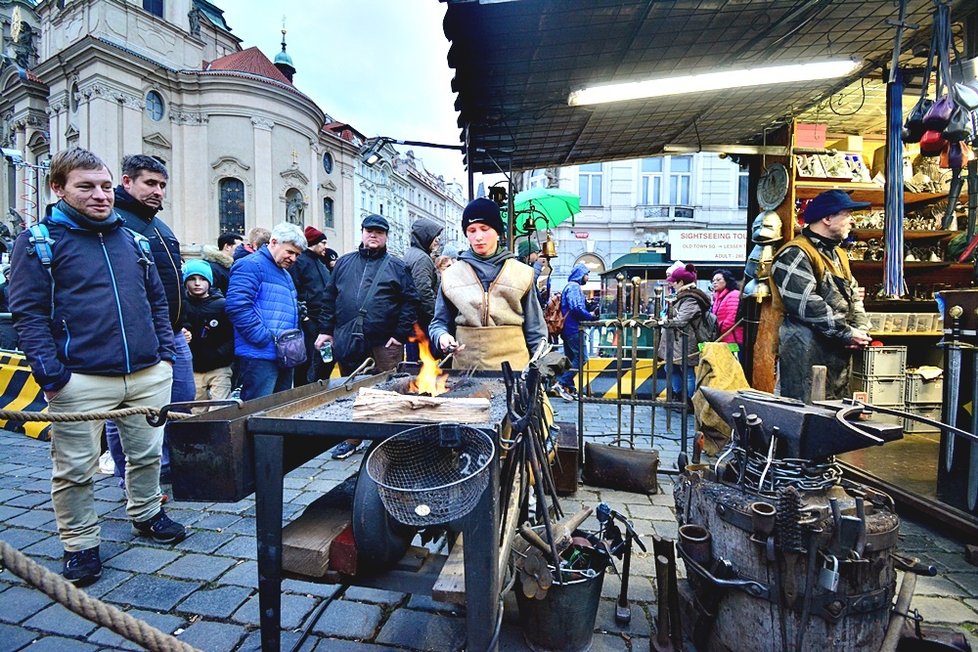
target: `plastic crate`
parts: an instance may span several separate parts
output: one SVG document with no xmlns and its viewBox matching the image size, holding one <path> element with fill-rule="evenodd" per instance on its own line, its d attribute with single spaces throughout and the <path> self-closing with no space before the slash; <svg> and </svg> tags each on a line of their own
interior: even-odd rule
<svg viewBox="0 0 978 652">
<path fill-rule="evenodd" d="M 906 360 L 907 346 L 884 346 L 882 347 L 868 347 L 857 351 L 853 361 L 853 374 L 868 377 L 904 376 L 906 371 Z M 902 397 L 896 402 L 902 402 Z"/>
<path fill-rule="evenodd" d="M 885 406 L 894 406 L 903 405 L 904 401 L 906 380 L 905 376 L 866 376 L 853 374 L 851 378 L 850 387 L 853 392 L 866 392 L 868 397 L 867 402 L 871 404 Z"/>
<path fill-rule="evenodd" d="M 941 403 L 943 399 L 943 379 L 939 377 L 933 380 L 928 381 L 918 374 L 908 373 L 906 385 L 905 401 L 908 405 Z"/>
<path fill-rule="evenodd" d="M 920 404 L 908 406 L 906 411 L 915 414 L 935 420 L 940 421 L 942 416 L 942 405 L 938 403 L 936 404 Z M 939 429 L 924 423 L 908 419 L 904 419 L 904 433 L 930 433 L 939 432 Z"/>
</svg>

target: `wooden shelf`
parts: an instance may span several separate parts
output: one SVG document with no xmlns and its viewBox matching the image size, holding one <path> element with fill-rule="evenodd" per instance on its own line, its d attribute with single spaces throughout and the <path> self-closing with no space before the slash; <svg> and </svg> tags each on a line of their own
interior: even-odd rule
<svg viewBox="0 0 978 652">
<path fill-rule="evenodd" d="M 904 230 L 904 240 L 906 241 L 948 237 L 957 234 L 959 231 L 949 230 L 924 230 L 920 231 L 912 230 Z M 874 238 L 879 239 L 883 237 L 883 229 L 853 229 L 851 233 L 856 240 L 866 240 Z"/>
<path fill-rule="evenodd" d="M 936 306 L 935 299 L 863 299 L 864 307 L 867 312 L 932 312 L 936 313 L 935 306 Z"/>
<path fill-rule="evenodd" d="M 945 268 L 955 270 L 973 269 L 973 265 L 965 263 L 955 263 L 950 261 L 930 262 L 924 261 L 908 262 L 903 262 L 904 269 L 915 269 L 920 270 Z M 882 267 L 884 261 L 850 261 L 851 268 L 858 270 L 870 270 Z"/>
<path fill-rule="evenodd" d="M 817 181 L 795 180 L 795 199 L 811 199 L 826 190 L 840 189 L 849 192 L 854 201 L 868 202 L 880 207 L 884 204 L 884 190 L 880 186 L 873 184 L 831 181 Z M 920 193 L 904 192 L 904 205 L 947 198 L 948 192 L 930 193 Z M 963 193 L 962 198 L 967 202 L 967 194 Z"/>
</svg>

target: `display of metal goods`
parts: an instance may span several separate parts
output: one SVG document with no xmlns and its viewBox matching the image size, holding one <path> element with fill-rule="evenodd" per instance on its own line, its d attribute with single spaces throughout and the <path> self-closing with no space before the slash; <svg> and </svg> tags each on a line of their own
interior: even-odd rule
<svg viewBox="0 0 978 652">
<path fill-rule="evenodd" d="M 874 376 L 903 376 L 906 371 L 906 364 L 907 346 L 882 346 L 880 347 L 869 347 L 857 350 L 853 358 L 852 373 L 867 377 Z"/>
<path fill-rule="evenodd" d="M 687 579 L 678 584 L 685 633 L 700 652 L 711 650 L 880 650 L 889 627 L 903 627 L 903 618 L 891 626 L 891 608 L 897 589 L 896 569 L 936 573 L 896 554 L 900 523 L 890 496 L 844 479 L 832 455 L 900 438 L 900 427 L 859 421 L 857 434 L 851 430 L 857 415 L 841 403 L 825 402 L 812 406 L 756 392 L 726 392 L 712 389 L 706 393 L 711 405 L 733 428 L 732 440 L 714 465 L 689 465 L 674 487 L 679 532 L 678 551 L 686 565 Z"/>
<path fill-rule="evenodd" d="M 902 405 L 904 401 L 906 380 L 906 376 L 865 376 L 858 374 L 852 374 L 850 381 L 850 388 L 852 392 L 865 392 L 867 396 L 866 402 L 874 405 L 887 406 Z"/>
</svg>

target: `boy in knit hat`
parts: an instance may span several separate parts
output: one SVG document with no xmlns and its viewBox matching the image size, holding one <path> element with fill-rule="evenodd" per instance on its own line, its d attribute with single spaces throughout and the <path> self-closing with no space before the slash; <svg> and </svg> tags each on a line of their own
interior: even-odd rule
<svg viewBox="0 0 978 652">
<path fill-rule="evenodd" d="M 196 391 L 195 400 L 215 400 L 228 398 L 232 390 L 231 378 L 232 374 L 231 366 L 234 356 L 233 327 L 225 312 L 225 299 L 220 290 L 210 288 L 213 280 L 211 267 L 206 261 L 193 259 L 185 262 L 182 269 L 182 277 L 188 295 L 187 314 L 188 328 L 193 336 L 190 342 Z"/>
</svg>

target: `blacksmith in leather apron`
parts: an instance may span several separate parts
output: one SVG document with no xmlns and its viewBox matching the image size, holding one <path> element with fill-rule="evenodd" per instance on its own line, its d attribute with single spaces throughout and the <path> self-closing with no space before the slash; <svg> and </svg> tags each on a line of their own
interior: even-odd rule
<svg viewBox="0 0 978 652">
<path fill-rule="evenodd" d="M 470 249 L 462 253 L 457 263 L 443 271 L 441 285 L 436 300 L 434 317 L 429 328 L 429 338 L 443 353 L 464 345 L 454 356 L 454 368 L 498 371 L 502 362 L 507 360 L 515 370 L 523 369 L 538 346 L 547 340 L 547 329 L 539 302 L 536 298 L 532 268 L 518 261 L 513 253 L 500 246 L 500 238 L 504 229 L 498 206 L 490 199 L 480 198 L 469 203 L 463 212 L 462 225 L 470 244 Z"/>
</svg>

